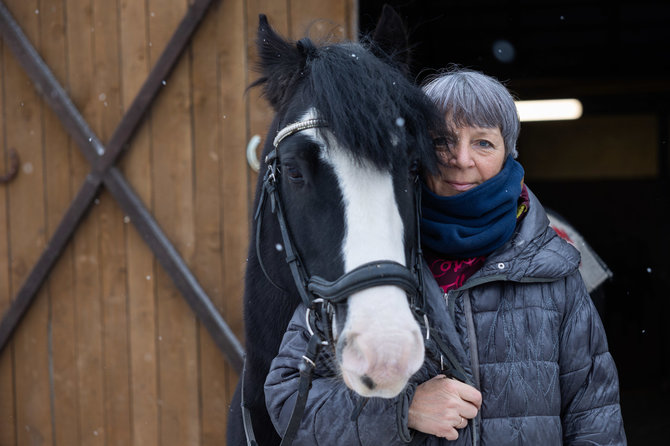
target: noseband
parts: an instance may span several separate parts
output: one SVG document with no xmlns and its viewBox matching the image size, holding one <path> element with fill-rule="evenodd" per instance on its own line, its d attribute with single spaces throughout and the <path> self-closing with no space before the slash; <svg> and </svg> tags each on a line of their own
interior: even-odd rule
<svg viewBox="0 0 670 446">
<path fill-rule="evenodd" d="M 420 242 L 420 187 L 416 186 L 416 235 L 417 245 L 411 254 L 411 269 L 395 261 L 380 260 L 364 264 L 344 274 L 334 281 L 330 281 L 318 276 L 309 276 L 296 249 L 285 216 L 279 189 L 280 177 L 280 162 L 279 145 L 285 138 L 307 129 L 327 127 L 327 122 L 319 119 L 309 119 L 288 125 L 280 130 L 273 141 L 274 148 L 265 158 L 267 169 L 263 181 L 258 207 L 255 214 L 256 227 L 256 245 L 257 255 L 261 268 L 268 279 L 275 287 L 280 288 L 270 278 L 263 265 L 260 249 L 261 221 L 261 213 L 269 197 L 272 212 L 276 215 L 284 245 L 286 257 L 295 285 L 303 303 L 307 309 L 307 324 L 311 337 L 300 367 L 300 377 L 298 395 L 292 415 L 280 446 L 285 446 L 291 444 L 299 426 L 306 402 L 312 375 L 320 347 L 334 342 L 334 337 L 331 331 L 331 323 L 334 316 L 334 305 L 344 302 L 352 294 L 368 288 L 385 285 L 397 286 L 403 289 L 409 297 L 410 307 L 418 319 L 425 323 L 428 338 L 429 334 L 428 322 L 424 310 L 421 265 L 422 260 Z M 244 385 L 242 385 L 242 407 L 244 424 L 248 445 L 255 445 L 250 415 L 244 404 Z"/>
</svg>

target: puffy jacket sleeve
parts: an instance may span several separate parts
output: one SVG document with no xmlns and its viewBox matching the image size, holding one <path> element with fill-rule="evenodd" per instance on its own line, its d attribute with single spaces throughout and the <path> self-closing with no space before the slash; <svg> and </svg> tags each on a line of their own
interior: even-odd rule
<svg viewBox="0 0 670 446">
<path fill-rule="evenodd" d="M 560 378 L 562 402 L 562 420 L 564 440 L 564 445 L 625 445 L 626 441 L 619 401 L 619 386 L 616 366 L 609 352 L 604 328 L 596 309 L 589 296 L 579 273 L 575 273 L 567 278 L 565 283 L 567 300 L 560 342 Z"/>
<path fill-rule="evenodd" d="M 358 445 L 406 445 L 412 438 L 406 426 L 408 407 L 415 385 L 408 385 L 407 389 L 394 399 L 369 398 L 356 420 L 352 421 L 352 413 L 360 404 L 361 397 L 346 387 L 329 366 L 322 355 L 318 360 L 301 425 L 293 444 L 297 446 L 302 445 L 331 445 L 335 444 Z M 307 347 L 309 335 L 304 324 L 305 309 L 301 304 L 296 311 L 285 333 L 278 355 L 273 361 L 265 383 L 266 404 L 276 431 L 283 435 L 290 419 L 297 396 L 299 377 L 298 368 Z"/>
</svg>

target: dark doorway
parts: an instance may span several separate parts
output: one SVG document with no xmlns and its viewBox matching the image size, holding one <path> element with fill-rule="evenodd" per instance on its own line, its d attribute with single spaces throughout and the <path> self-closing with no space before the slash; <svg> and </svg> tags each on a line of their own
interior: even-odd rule
<svg viewBox="0 0 670 446">
<path fill-rule="evenodd" d="M 545 206 L 559 213 L 575 226 L 615 274 L 594 295 L 608 334 L 610 348 L 619 370 L 623 416 L 630 445 L 666 444 L 670 429 L 665 421 L 670 417 L 667 401 L 670 396 L 670 334 L 666 320 L 670 304 L 670 233 L 669 137 L 670 108 L 670 4 L 666 1 L 438 1 L 359 1 L 360 28 L 364 33 L 373 27 L 384 3 L 389 3 L 405 18 L 413 51 L 412 73 L 418 82 L 453 63 L 490 74 L 504 82 L 519 99 L 577 98 L 583 103 L 583 117 L 576 121 L 523 123 L 518 145 L 520 162 L 526 167 L 527 182 Z"/>
</svg>

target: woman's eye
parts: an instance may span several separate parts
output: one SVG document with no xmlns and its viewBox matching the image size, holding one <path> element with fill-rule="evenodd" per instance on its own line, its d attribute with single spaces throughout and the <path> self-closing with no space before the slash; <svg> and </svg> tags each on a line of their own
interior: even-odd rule
<svg viewBox="0 0 670 446">
<path fill-rule="evenodd" d="M 492 148 L 493 146 L 489 141 L 483 140 L 479 140 L 475 142 L 475 144 L 476 146 L 482 148 Z"/>
</svg>

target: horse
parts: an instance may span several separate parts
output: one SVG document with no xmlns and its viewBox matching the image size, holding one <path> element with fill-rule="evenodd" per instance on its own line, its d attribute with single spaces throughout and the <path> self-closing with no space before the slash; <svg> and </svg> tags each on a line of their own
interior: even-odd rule
<svg viewBox="0 0 670 446">
<path fill-rule="evenodd" d="M 421 293 L 416 270 L 421 261 L 418 234 L 419 169 L 437 165 L 429 128 L 439 128 L 442 119 L 425 95 L 406 76 L 406 36 L 399 37 L 399 18 L 385 10 L 372 37 L 362 41 L 318 45 L 308 38 L 293 42 L 284 39 L 271 28 L 264 14 L 260 16 L 257 40 L 261 78 L 250 86 L 262 86 L 264 95 L 276 113 L 262 149 L 268 171 L 257 179 L 255 213 L 245 278 L 244 313 L 246 344 L 245 370 L 234 394 L 228 419 L 227 445 L 246 445 L 244 416 L 253 428 L 256 444 L 263 446 L 281 443 L 266 411 L 263 385 L 272 360 L 276 356 L 287 324 L 301 301 L 314 308 L 320 300 L 322 310 L 311 314 L 329 314 L 317 323 L 329 335 L 331 352 L 345 385 L 364 397 L 395 397 L 424 362 L 423 333 L 409 296 Z"/>
</svg>

